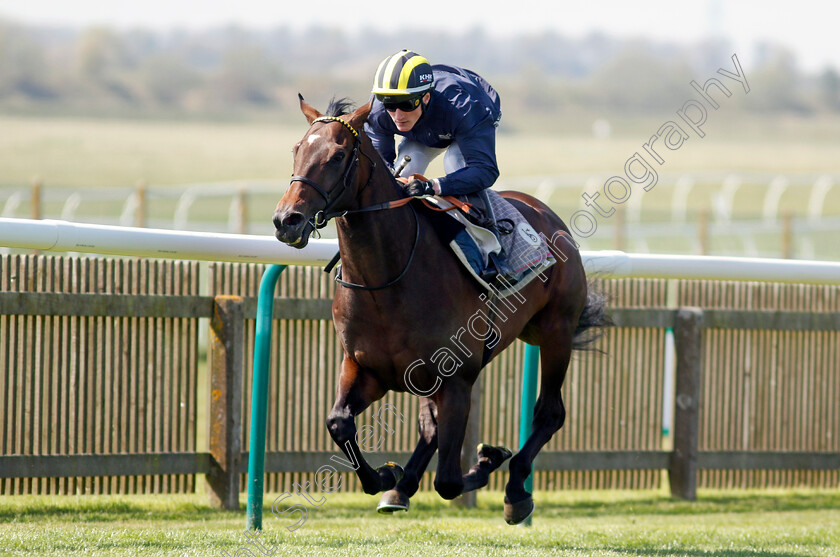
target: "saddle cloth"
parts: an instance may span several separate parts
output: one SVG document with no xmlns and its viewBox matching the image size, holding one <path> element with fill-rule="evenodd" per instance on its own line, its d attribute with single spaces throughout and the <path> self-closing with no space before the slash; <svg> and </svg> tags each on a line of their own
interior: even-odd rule
<svg viewBox="0 0 840 557">
<path fill-rule="evenodd" d="M 474 223 L 461 210 L 451 210 L 446 213 L 464 227 L 448 244 L 468 271 L 485 290 L 494 292 L 499 297 L 505 297 L 522 289 L 542 272 L 552 266 L 556 261 L 544 240 L 527 221 L 516 208 L 495 191 L 489 189 L 479 193 L 486 201 L 484 211 L 495 225 L 495 232 Z M 431 197 L 425 199 L 443 209 L 451 207 L 451 203 L 439 197 Z M 469 195 L 468 202 L 474 202 L 474 195 Z"/>
</svg>

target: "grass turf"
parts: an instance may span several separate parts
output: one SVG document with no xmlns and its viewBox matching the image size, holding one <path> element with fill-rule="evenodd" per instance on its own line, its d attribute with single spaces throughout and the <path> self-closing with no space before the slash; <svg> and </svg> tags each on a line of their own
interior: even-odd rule
<svg viewBox="0 0 840 557">
<path fill-rule="evenodd" d="M 482 492 L 476 509 L 461 509 L 439 499 L 435 493 L 421 493 L 413 499 L 411 512 L 388 517 L 374 513 L 376 498 L 358 494 L 327 494 L 321 507 L 310 508 L 307 519 L 293 532 L 288 531 L 302 516 L 297 512 L 283 518 L 271 515 L 272 496 L 266 496 L 264 530 L 254 542 L 244 534 L 244 513 L 212 510 L 202 495 L 134 496 L 17 496 L 0 498 L 0 553 L 36 555 L 100 554 L 105 555 L 346 555 L 350 556 L 529 555 L 662 556 L 666 555 L 781 556 L 827 556 L 840 554 L 840 490 L 702 490 L 696 503 L 672 499 L 663 491 L 606 491 L 536 492 L 537 510 L 531 527 L 510 527 L 502 521 L 502 493 Z M 280 511 L 304 499 L 289 498 Z"/>
</svg>

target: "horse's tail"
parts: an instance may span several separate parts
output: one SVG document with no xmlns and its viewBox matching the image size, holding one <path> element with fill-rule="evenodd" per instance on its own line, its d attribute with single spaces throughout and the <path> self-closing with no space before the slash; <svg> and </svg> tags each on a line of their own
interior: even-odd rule
<svg viewBox="0 0 840 557">
<path fill-rule="evenodd" d="M 574 350 L 597 350 L 592 345 L 606 333 L 605 329 L 614 325 L 607 311 L 608 298 L 605 294 L 596 290 L 590 281 L 587 296 L 586 305 L 581 315 L 573 337 L 572 346 Z"/>
</svg>

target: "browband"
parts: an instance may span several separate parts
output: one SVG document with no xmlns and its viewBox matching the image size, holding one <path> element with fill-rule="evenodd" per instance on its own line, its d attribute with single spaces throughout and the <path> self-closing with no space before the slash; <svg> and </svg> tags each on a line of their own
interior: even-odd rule
<svg viewBox="0 0 840 557">
<path fill-rule="evenodd" d="M 337 117 L 331 116 L 324 116 L 314 119 L 312 124 L 319 122 L 337 122 L 341 124 L 347 128 L 358 141 L 359 135 L 358 131 L 353 128 L 349 123 Z"/>
</svg>

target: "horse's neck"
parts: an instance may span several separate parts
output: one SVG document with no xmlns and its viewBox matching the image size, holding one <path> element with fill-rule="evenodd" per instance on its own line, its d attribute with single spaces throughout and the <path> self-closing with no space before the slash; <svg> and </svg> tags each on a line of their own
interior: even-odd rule
<svg viewBox="0 0 840 557">
<path fill-rule="evenodd" d="M 415 238 L 417 217 L 408 205 L 399 208 L 352 214 L 336 220 L 344 280 L 359 282 L 372 286 L 390 281 L 401 272 L 410 254 Z M 363 208 L 399 199 L 400 196 L 384 164 L 378 164 L 373 176 L 358 196 L 358 208 Z"/>
</svg>

